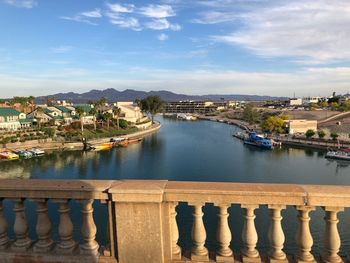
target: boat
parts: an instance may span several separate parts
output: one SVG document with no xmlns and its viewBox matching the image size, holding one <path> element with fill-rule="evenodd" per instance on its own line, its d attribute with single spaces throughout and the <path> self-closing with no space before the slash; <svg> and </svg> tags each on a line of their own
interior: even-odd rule
<svg viewBox="0 0 350 263">
<path fill-rule="evenodd" d="M 19 156 L 16 154 L 10 151 L 6 150 L 1 152 L 0 153 L 0 159 L 13 160 L 19 159 Z"/>
<path fill-rule="evenodd" d="M 19 149 L 12 151 L 20 157 L 20 158 L 24 158 L 27 159 L 33 157 L 33 153 L 30 152 L 25 150 Z"/>
<path fill-rule="evenodd" d="M 137 137 L 133 138 L 129 138 L 128 140 L 128 143 L 137 143 L 143 140 L 143 138 L 141 137 Z"/>
<path fill-rule="evenodd" d="M 38 148 L 30 148 L 32 149 L 27 149 L 28 152 L 32 153 L 33 156 L 41 156 L 45 154 L 45 151 Z"/>
<path fill-rule="evenodd" d="M 113 142 L 105 142 L 107 143 L 103 143 L 94 145 L 90 145 L 91 150 L 95 151 L 99 151 L 108 150 L 112 148 L 114 144 Z"/>
<path fill-rule="evenodd" d="M 244 144 L 255 146 L 264 149 L 269 149 L 269 150 L 273 149 L 273 145 L 270 139 L 268 139 L 260 135 L 258 135 L 254 132 L 250 132 L 247 138 L 244 138 Z"/>
<path fill-rule="evenodd" d="M 350 161 L 350 148 L 345 148 L 347 149 L 330 150 L 326 153 L 325 158 L 334 159 Z"/>
<path fill-rule="evenodd" d="M 198 119 L 197 116 L 192 115 L 190 114 L 182 113 L 178 113 L 177 116 L 178 119 L 186 120 L 190 121 L 194 121 Z"/>
</svg>

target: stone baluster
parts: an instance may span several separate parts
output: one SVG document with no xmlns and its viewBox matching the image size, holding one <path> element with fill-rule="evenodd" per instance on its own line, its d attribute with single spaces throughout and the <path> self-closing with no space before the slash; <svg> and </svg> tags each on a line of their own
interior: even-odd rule
<svg viewBox="0 0 350 263">
<path fill-rule="evenodd" d="M 93 210 L 94 212 L 92 205 L 94 200 L 92 199 L 88 199 L 90 200 L 84 200 L 80 201 L 82 208 L 83 221 L 81 230 L 82 236 L 85 242 L 84 243 L 80 245 L 80 250 L 82 254 L 84 254 L 97 255 L 98 253 L 99 246 L 95 239 L 97 230 L 96 231 L 96 226 L 94 222 L 93 215 Z"/>
<path fill-rule="evenodd" d="M 51 230 L 52 226 L 49 218 L 48 215 L 47 200 L 45 199 L 34 199 L 37 205 L 37 210 L 36 208 L 37 215 L 37 219 L 36 232 L 38 237 L 38 241 L 35 243 L 34 248 L 33 248 L 35 252 L 47 252 L 51 250 L 54 244 L 53 240 L 51 238 Z"/>
<path fill-rule="evenodd" d="M 7 232 L 7 222 L 3 212 L 3 199 L 0 199 L 0 250 L 6 250 L 9 244 L 9 240 Z"/>
<path fill-rule="evenodd" d="M 228 220 L 229 215 L 227 211 L 227 209 L 231 206 L 228 204 L 221 204 L 217 206 L 219 210 L 218 217 L 218 225 L 216 235 L 217 240 L 219 247 L 216 253 L 216 261 L 219 262 L 234 262 L 234 261 L 233 253 L 229 246 L 232 238 L 231 232 L 229 227 Z"/>
<path fill-rule="evenodd" d="M 13 243 L 11 248 L 15 251 L 23 252 L 27 250 L 31 245 L 33 241 L 29 239 L 28 234 L 28 223 L 26 219 L 24 203 L 24 199 L 10 199 L 14 202 L 14 206 L 13 210 L 15 214 L 14 231 L 16 238 L 15 242 Z"/>
<path fill-rule="evenodd" d="M 281 223 L 282 218 L 281 214 L 281 210 L 286 208 L 286 206 L 282 205 L 270 205 L 268 206 L 269 210 L 269 213 L 271 218 L 271 222 L 268 233 L 268 238 L 271 246 L 271 250 L 269 251 L 268 258 L 271 263 L 276 262 L 288 262 L 286 255 L 282 250 L 284 245 L 285 238 Z"/>
<path fill-rule="evenodd" d="M 256 230 L 254 221 L 255 217 L 254 210 L 260 206 L 257 205 L 241 205 L 244 211 L 244 219 L 245 217 L 244 224 L 242 234 L 242 238 L 244 245 L 244 247 L 241 252 L 242 252 L 242 261 L 243 263 L 247 262 L 251 263 L 252 262 L 261 262 L 260 256 L 258 251 L 256 250 L 256 246 L 258 239 L 257 231 Z"/>
<path fill-rule="evenodd" d="M 206 232 L 203 221 L 203 215 L 202 208 L 203 204 L 196 203 L 192 205 L 193 207 L 193 216 L 192 235 L 192 239 L 194 244 L 191 253 L 191 259 L 195 261 L 209 261 L 208 252 L 207 248 L 203 245 L 205 245 L 206 237 Z"/>
<path fill-rule="evenodd" d="M 179 234 L 178 227 L 176 219 L 177 214 L 176 210 L 177 202 L 173 202 L 169 204 L 170 206 L 171 233 L 171 239 L 172 249 L 171 247 L 172 253 L 172 259 L 181 259 L 181 250 L 177 243 L 179 238 Z"/>
<path fill-rule="evenodd" d="M 325 252 L 323 256 L 322 257 L 322 262 L 333 263 L 343 262 L 342 258 L 338 255 L 339 250 L 341 245 L 341 242 L 339 234 L 337 227 L 337 225 L 339 221 L 337 217 L 337 213 L 345 210 L 341 207 L 323 207 L 326 213 L 325 218 L 326 226 L 324 240 L 325 248 Z"/>
<path fill-rule="evenodd" d="M 70 210 L 69 206 L 68 201 L 67 199 L 58 199 L 54 201 L 59 204 L 59 208 L 58 210 L 60 218 L 58 230 L 60 241 L 57 246 L 57 251 L 60 253 L 69 254 L 73 253 L 73 252 L 76 247 L 76 243 L 73 239 L 72 234 L 73 236 L 73 228 L 74 228 L 69 214 Z"/>
<path fill-rule="evenodd" d="M 298 248 L 298 252 L 296 258 L 296 263 L 300 262 L 301 263 L 306 261 L 309 262 L 316 262 L 314 257 L 311 253 L 311 251 L 313 243 L 313 239 L 310 231 L 309 224 L 310 219 L 309 215 L 310 211 L 316 210 L 314 209 L 316 208 L 309 206 L 297 206 L 296 209 L 298 210 L 298 214 L 299 226 L 296 235 L 296 241 Z"/>
</svg>

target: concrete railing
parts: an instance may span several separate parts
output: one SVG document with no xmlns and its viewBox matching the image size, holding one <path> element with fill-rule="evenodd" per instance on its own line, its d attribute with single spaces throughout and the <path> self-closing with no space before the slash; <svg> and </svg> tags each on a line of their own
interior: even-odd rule
<svg viewBox="0 0 350 263">
<path fill-rule="evenodd" d="M 230 262 L 239 261 L 252 263 L 265 261 L 274 262 L 316 262 L 317 255 L 312 255 L 313 237 L 309 227 L 310 219 L 309 213 L 317 207 L 322 207 L 325 215 L 325 230 L 324 249 L 320 259 L 324 262 L 342 262 L 342 258 L 338 255 L 341 243 L 337 225 L 338 221 L 337 214 L 350 206 L 350 187 L 334 186 L 251 184 L 225 183 L 181 182 L 130 180 L 120 181 L 87 181 L 27 180 L 2 180 L 0 186 L 0 262 L 132 262 L 207 262 Z M 296 208 L 298 225 L 296 236 L 297 253 L 288 257 L 284 252 L 285 234 L 282 228 L 281 211 L 288 206 Z M 192 208 L 193 223 L 191 232 L 192 246 L 189 252 L 179 246 L 179 234 L 177 208 L 179 203 L 185 203 Z M 255 248 L 259 237 L 255 225 L 255 210 L 264 205 L 268 207 L 270 223 L 268 233 L 269 252 L 265 255 Z M 241 235 L 242 245 L 241 250 L 232 252 L 232 235 L 228 219 L 229 215 L 228 208 L 232 205 L 241 205 L 244 222 Z M 103 250 L 95 240 L 96 232 L 106 226 L 95 224 L 93 220 L 102 215 L 93 213 L 92 205 L 94 200 L 98 200 L 108 208 L 108 215 L 106 221 L 108 233 L 106 238 L 110 245 Z M 73 240 L 73 233 L 76 219 L 70 216 L 69 200 L 75 200 L 80 203 L 82 216 L 80 240 Z M 57 240 L 52 240 L 52 226 L 48 213 L 48 200 L 58 204 L 58 215 L 59 219 Z M 217 207 L 217 226 L 204 226 L 202 207 L 206 204 L 212 204 Z M 27 198 L 36 202 L 36 213 L 37 219 L 34 225 L 28 223 L 25 211 L 28 207 L 23 203 Z M 206 244 L 207 234 L 206 227 L 216 228 L 216 251 L 208 251 Z M 13 211 L 8 211 L 3 207 L 3 202 L 13 202 Z M 28 234 L 29 229 L 35 229 L 37 238 L 31 241 Z M 6 219 L 11 212 L 15 213 L 13 225 L 8 224 Z M 10 240 L 8 232 L 14 231 L 14 239 Z"/>
</svg>

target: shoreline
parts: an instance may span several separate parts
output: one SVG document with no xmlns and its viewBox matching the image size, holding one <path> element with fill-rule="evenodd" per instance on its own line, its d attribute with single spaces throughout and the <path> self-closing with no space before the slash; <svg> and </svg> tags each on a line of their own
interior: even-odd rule
<svg viewBox="0 0 350 263">
<path fill-rule="evenodd" d="M 11 143 L 7 144 L 5 148 L 0 148 L 0 150 L 5 150 L 24 149 L 36 147 L 40 148 L 44 150 L 53 151 L 80 150 L 84 148 L 82 142 L 60 142 L 52 141 L 52 139 L 46 139 L 44 140 L 40 140 L 24 142 Z M 157 132 L 161 127 L 161 122 L 156 122 L 148 128 L 144 130 L 139 130 L 133 133 L 124 135 L 119 135 L 114 137 L 123 137 L 127 138 L 140 137 L 144 137 L 153 133 Z M 111 137 L 103 137 L 105 138 L 93 139 L 88 142 L 94 144 L 109 142 Z"/>
<path fill-rule="evenodd" d="M 338 144 L 337 142 L 318 141 L 301 139 L 295 139 L 286 137 L 278 136 L 271 136 L 272 139 L 279 141 L 284 145 L 288 147 L 296 147 L 313 149 L 322 150 L 326 150 L 330 148 L 338 148 L 338 146 L 343 147 L 349 147 L 350 149 L 350 142 L 348 143 L 342 143 Z M 246 131 L 253 129 L 253 127 L 249 127 L 249 125 L 244 122 L 240 120 L 230 119 L 225 118 L 213 117 L 200 116 L 198 119 L 203 120 L 219 122 L 224 123 L 229 125 L 233 125 L 242 129 Z"/>
</svg>

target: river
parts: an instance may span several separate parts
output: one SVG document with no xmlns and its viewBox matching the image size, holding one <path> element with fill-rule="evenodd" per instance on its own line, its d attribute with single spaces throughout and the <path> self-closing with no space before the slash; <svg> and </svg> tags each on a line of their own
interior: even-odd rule
<svg viewBox="0 0 350 263">
<path fill-rule="evenodd" d="M 307 149 L 285 148 L 266 151 L 243 145 L 241 141 L 230 136 L 239 128 L 218 122 L 200 121 L 192 122 L 180 121 L 158 117 L 163 126 L 160 131 L 145 138 L 141 143 L 131 145 L 126 148 L 116 148 L 110 151 L 102 152 L 87 152 L 75 151 L 53 152 L 39 158 L 0 163 L 0 178 L 56 179 L 162 179 L 184 181 L 207 181 L 230 182 L 263 183 L 326 184 L 333 185 L 350 185 L 350 163 L 331 161 L 324 158 L 324 152 Z M 181 203 L 178 209 L 179 214 L 178 218 L 181 237 L 179 243 L 188 249 L 191 245 L 189 234 L 192 220 L 191 208 Z M 286 236 L 286 252 L 294 253 L 296 246 L 293 238 L 297 224 L 295 208 L 290 207 L 283 213 L 284 217 L 283 224 Z M 323 211 L 318 209 L 312 213 L 311 229 L 314 239 L 314 252 L 322 251 L 323 234 L 324 230 Z M 241 245 L 240 236 L 243 222 L 242 211 L 235 204 L 230 210 L 230 224 L 233 234 L 232 247 L 237 250 Z M 264 205 L 256 211 L 257 216 L 256 222 L 260 240 L 257 246 L 264 252 L 267 248 L 268 211 Z M 205 214 L 204 218 L 208 233 L 208 247 L 214 248 L 216 217 L 216 208 L 208 204 L 204 209 Z M 350 249 L 350 212 L 346 208 L 345 213 L 339 213 L 340 222 L 339 227 L 343 244 L 342 253 Z M 106 214 L 104 208 L 95 204 L 96 209 L 101 211 L 100 215 Z M 54 215 L 55 211 L 50 213 L 55 226 L 58 222 Z M 105 234 L 102 230 L 98 235 L 98 239 L 102 241 Z M 96 218 L 97 223 L 104 222 L 104 218 Z M 9 220 L 13 222 L 13 215 L 7 215 Z"/>
</svg>

